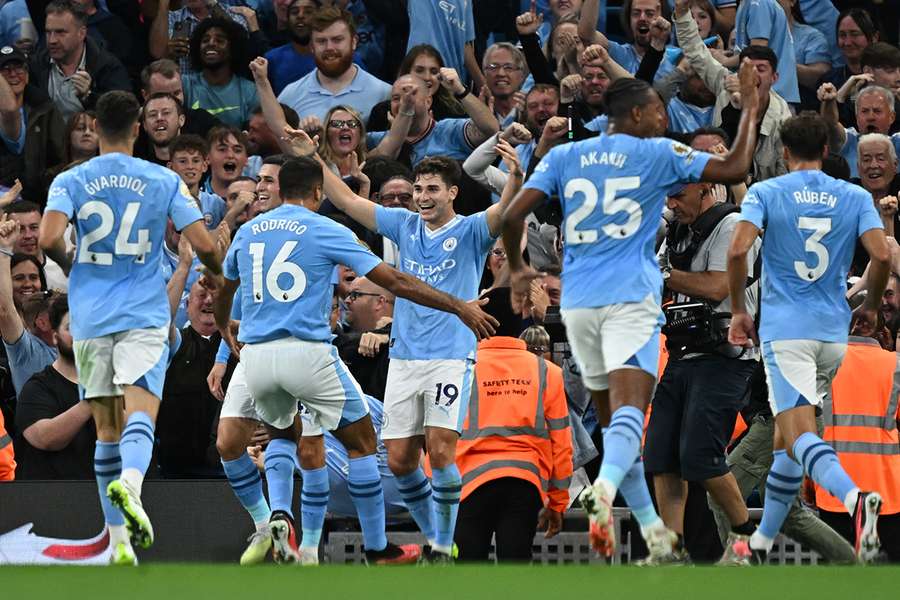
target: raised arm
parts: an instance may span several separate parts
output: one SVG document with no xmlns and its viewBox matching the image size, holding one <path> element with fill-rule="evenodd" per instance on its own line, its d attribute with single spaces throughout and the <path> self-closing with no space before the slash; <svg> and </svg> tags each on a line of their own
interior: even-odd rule
<svg viewBox="0 0 900 600">
<path fill-rule="evenodd" d="M 0 335 L 6 344 L 13 344 L 20 339 L 24 331 L 24 325 L 14 303 L 12 287 L 11 262 L 14 246 L 19 234 L 19 227 L 16 221 L 3 214 L 0 218 Z"/>
<path fill-rule="evenodd" d="M 316 152 L 318 136 L 312 138 L 304 131 L 287 127 L 284 128 L 285 137 L 290 140 L 291 145 L 289 154 L 293 156 L 312 156 L 322 165 L 324 184 L 324 193 L 337 208 L 344 212 L 354 220 L 371 231 L 377 232 L 376 211 L 376 204 L 355 194 L 322 160 Z"/>
<path fill-rule="evenodd" d="M 502 236 L 510 272 L 511 298 L 512 307 L 517 313 L 530 314 L 530 287 L 531 281 L 539 277 L 539 273 L 524 263 L 520 246 L 525 224 L 525 217 L 546 200 L 546 195 L 541 191 L 530 188 L 521 189 L 502 214 Z"/>
<path fill-rule="evenodd" d="M 167 292 L 170 308 L 170 320 L 174 321 L 177 314 L 190 272 L 193 262 L 193 251 L 186 237 L 181 236 L 178 246 L 178 263 L 172 274 L 167 285 Z"/>
<path fill-rule="evenodd" d="M 513 146 L 531 141 L 532 137 L 530 132 L 522 123 L 513 122 L 503 132 L 490 138 L 473 151 L 463 164 L 463 169 L 472 179 L 496 193 L 502 193 L 507 181 L 507 174 L 493 165 L 498 156 L 495 149 L 500 140 L 509 141 Z"/>
<path fill-rule="evenodd" d="M 44 253 L 55 262 L 68 274 L 72 263 L 70 256 L 66 251 L 65 241 L 63 237 L 69 221 L 68 216 L 61 212 L 54 210 L 46 210 L 41 220 L 39 236 L 39 244 Z"/>
<path fill-rule="evenodd" d="M 168 26 L 169 0 L 158 0 L 157 5 L 157 13 L 151 24 L 149 35 L 149 51 L 151 56 L 155 59 L 159 59 L 165 57 L 167 53 L 169 39 Z"/>
<path fill-rule="evenodd" d="M 824 83 L 817 89 L 817 97 L 820 102 L 820 114 L 831 127 L 832 132 L 836 132 L 839 145 L 835 150 L 839 151 L 846 142 L 846 131 L 839 119 L 839 113 L 837 103 L 837 97 L 838 91 L 832 83 Z"/>
<path fill-rule="evenodd" d="M 214 240 L 210 235 L 203 221 L 198 220 L 185 227 L 180 234 L 186 238 L 196 253 L 198 258 L 214 277 L 222 275 L 222 258 Z"/>
<path fill-rule="evenodd" d="M 595 44 L 586 48 L 583 52 L 581 58 L 583 64 L 590 62 L 595 62 L 599 63 L 609 78 L 611 83 L 622 78 L 633 78 L 634 76 L 611 58 L 607 50 L 601 44 Z"/>
<path fill-rule="evenodd" d="M 256 86 L 257 94 L 264 117 L 271 131 L 276 133 L 276 137 L 283 153 L 290 153 L 290 143 L 277 134 L 287 126 L 283 110 L 275 95 L 268 76 L 268 61 L 263 57 L 258 57 L 249 63 L 249 67 L 253 76 Z"/>
<path fill-rule="evenodd" d="M 21 134 L 22 117 L 20 113 L 14 93 L 11 87 L 4 77 L 0 77 L 0 132 L 7 138 L 13 140 L 18 140 Z"/>
<path fill-rule="evenodd" d="M 741 113 L 737 134 L 729 152 L 723 156 L 713 155 L 708 161 L 702 175 L 702 181 L 731 184 L 743 181 L 751 168 L 756 145 L 757 133 L 757 119 L 759 108 L 759 100 L 757 90 L 757 78 L 753 64 L 749 59 L 745 59 L 740 68 L 739 75 L 742 102 Z"/>
<path fill-rule="evenodd" d="M 470 119 L 470 123 L 466 127 L 466 135 L 472 143 L 477 145 L 492 135 L 499 131 L 499 124 L 496 117 L 486 104 L 481 101 L 478 97 L 468 92 L 467 88 L 462 84 L 455 69 L 445 67 L 441 69 L 438 77 L 442 86 L 452 93 L 460 102 Z M 466 95 L 460 98 L 462 94 Z"/>
<path fill-rule="evenodd" d="M 499 202 L 488 208 L 486 212 L 487 224 L 491 235 L 496 236 L 500 234 L 502 226 L 502 218 L 504 212 L 520 189 L 524 179 L 524 174 L 517 154 L 513 146 L 501 139 L 495 148 L 496 153 L 501 157 L 508 170 L 508 176 Z"/>
<path fill-rule="evenodd" d="M 701 39 L 696 23 L 689 9 L 689 5 L 685 2 L 678 0 L 676 4 L 674 19 L 678 43 L 683 50 L 694 71 L 714 94 L 719 95 L 724 88 L 725 77 L 729 74 L 729 70 L 717 61 Z"/>
<path fill-rule="evenodd" d="M 397 158 L 408 135 L 411 126 L 415 118 L 415 104 L 420 88 L 415 85 L 407 85 L 402 89 L 397 115 L 393 117 L 389 131 L 375 148 L 368 153 L 368 157 L 383 156 L 393 159 Z"/>
<path fill-rule="evenodd" d="M 596 30 L 600 11 L 599 0 L 584 0 L 580 14 L 577 32 L 584 45 L 601 44 L 604 48 L 608 47 L 608 41 L 605 35 Z"/>
</svg>

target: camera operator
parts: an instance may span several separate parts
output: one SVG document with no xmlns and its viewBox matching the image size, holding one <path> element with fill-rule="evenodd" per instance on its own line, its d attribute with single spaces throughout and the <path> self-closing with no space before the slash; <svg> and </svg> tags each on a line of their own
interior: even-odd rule
<svg viewBox="0 0 900 600">
<path fill-rule="evenodd" d="M 754 532 L 744 500 L 724 458 L 738 414 L 748 393 L 750 380 L 759 363 L 757 350 L 734 347 L 727 343 L 727 330 L 730 314 L 726 270 L 727 251 L 740 210 L 734 205 L 716 202 L 712 184 L 691 184 L 670 190 L 667 206 L 675 215 L 659 253 L 665 287 L 674 302 L 665 309 L 667 323 L 663 328 L 670 358 L 655 393 L 644 453 L 645 471 L 653 475 L 657 503 L 666 526 L 678 533 L 683 542 L 685 504 L 688 482 L 700 482 L 727 514 L 731 529 L 721 564 L 742 564 L 747 558 L 735 554 L 734 546 Z M 747 304 L 753 314 L 758 304 L 758 285 L 749 285 Z M 755 274 L 759 269 L 754 267 L 760 243 L 758 239 L 748 258 L 748 273 Z M 682 561 L 689 560 L 683 547 L 677 558 Z"/>
</svg>

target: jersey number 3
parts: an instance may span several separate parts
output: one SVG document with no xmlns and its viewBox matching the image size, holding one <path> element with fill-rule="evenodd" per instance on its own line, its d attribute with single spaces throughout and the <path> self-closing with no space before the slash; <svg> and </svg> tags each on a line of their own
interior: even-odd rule
<svg viewBox="0 0 900 600">
<path fill-rule="evenodd" d="M 628 197 L 616 197 L 617 193 L 640 188 L 640 178 L 636 176 L 605 179 L 602 206 L 603 214 L 610 216 L 625 212 L 628 217 L 624 224 L 608 223 L 601 227 L 604 234 L 615 239 L 624 239 L 634 234 L 638 229 L 642 220 L 642 210 L 639 203 Z M 565 244 L 585 244 L 598 242 L 599 232 L 595 229 L 578 229 L 578 225 L 595 211 L 598 200 L 598 191 L 594 183 L 585 178 L 577 178 L 569 181 L 565 186 L 564 195 L 567 202 L 572 201 L 577 193 L 581 193 L 584 199 L 583 203 L 567 217 L 565 229 Z"/>
<path fill-rule="evenodd" d="M 99 216 L 100 221 L 98 226 L 84 235 L 80 241 L 77 257 L 77 262 L 108 266 L 113 264 L 113 253 L 95 251 L 91 249 L 92 245 L 103 240 L 112 232 L 115 222 L 115 215 L 111 207 L 103 202 L 94 200 L 85 203 L 78 211 L 77 218 L 82 221 L 86 221 L 95 215 Z M 141 206 L 140 202 L 131 202 L 126 205 L 115 240 L 114 250 L 115 256 L 134 256 L 136 263 L 143 264 L 147 253 L 151 252 L 152 244 L 149 239 L 149 229 L 137 229 L 137 242 L 129 242 L 134 224 Z"/>
<path fill-rule="evenodd" d="M 288 241 L 282 245 L 268 269 L 264 274 L 264 265 L 265 243 L 258 242 L 249 244 L 249 252 L 252 258 L 252 291 L 254 302 L 260 304 L 263 300 L 263 280 L 267 292 L 276 301 L 284 303 L 292 302 L 300 297 L 305 290 L 307 281 L 305 273 L 298 265 L 288 260 L 297 243 L 296 241 Z M 289 288 L 281 288 L 278 280 L 281 275 L 287 275 L 293 280 Z"/>
<path fill-rule="evenodd" d="M 829 255 L 827 247 L 821 243 L 822 238 L 831 231 L 832 223 L 830 218 L 799 217 L 798 222 L 798 228 L 804 230 L 812 230 L 812 234 L 806 239 L 804 248 L 807 253 L 815 254 L 817 261 L 812 267 L 804 261 L 794 261 L 795 271 L 800 278 L 808 282 L 813 282 L 819 279 L 825 272 L 829 265 Z"/>
</svg>

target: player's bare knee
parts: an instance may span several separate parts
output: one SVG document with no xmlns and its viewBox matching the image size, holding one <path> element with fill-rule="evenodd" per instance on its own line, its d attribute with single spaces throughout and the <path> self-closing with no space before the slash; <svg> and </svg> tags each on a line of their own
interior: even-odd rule
<svg viewBox="0 0 900 600">
<path fill-rule="evenodd" d="M 438 428 L 429 428 L 426 433 L 426 442 L 430 461 L 433 467 L 438 468 L 444 468 L 455 462 L 456 454 L 456 447 L 458 436 L 457 432 L 448 429 Z"/>
<path fill-rule="evenodd" d="M 217 429 L 216 447 L 219 454 L 222 459 L 228 461 L 238 459 L 245 451 L 250 442 L 253 429 L 238 419 L 230 418 L 224 418 L 219 421 Z"/>
</svg>

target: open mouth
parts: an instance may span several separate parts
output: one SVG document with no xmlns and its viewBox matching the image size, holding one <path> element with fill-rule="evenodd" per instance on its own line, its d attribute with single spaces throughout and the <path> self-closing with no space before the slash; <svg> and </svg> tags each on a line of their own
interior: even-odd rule
<svg viewBox="0 0 900 600">
<path fill-rule="evenodd" d="M 880 132 L 879 128 L 874 124 L 872 123 L 865 125 L 866 133 L 880 133 Z"/>
<path fill-rule="evenodd" d="M 213 306 L 205 306 L 201 308 L 201 313 L 203 314 L 210 315 L 214 315 L 214 310 Z"/>
<path fill-rule="evenodd" d="M 208 59 L 218 58 L 220 55 L 218 51 L 214 50 L 208 50 L 204 51 L 204 57 Z"/>
<path fill-rule="evenodd" d="M 420 212 L 421 212 L 429 210 L 434 209 L 435 205 L 431 202 L 421 202 L 417 204 Z"/>
<path fill-rule="evenodd" d="M 637 33 L 640 35 L 648 35 L 650 31 L 650 27 L 645 25 L 639 25 L 637 28 Z"/>
<path fill-rule="evenodd" d="M 338 137 L 339 143 L 343 145 L 352 145 L 353 141 L 353 136 L 349 133 L 341 133 Z"/>
<path fill-rule="evenodd" d="M 223 170 L 227 176 L 232 176 L 236 175 L 237 169 L 237 164 L 233 161 L 227 161 L 223 163 Z"/>
</svg>

